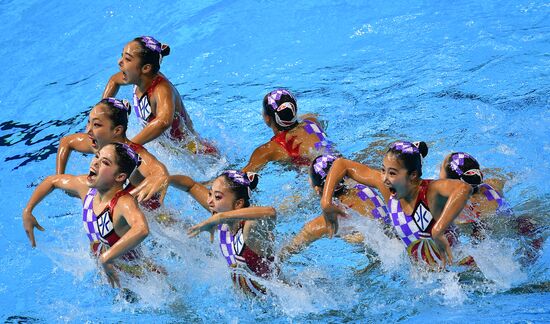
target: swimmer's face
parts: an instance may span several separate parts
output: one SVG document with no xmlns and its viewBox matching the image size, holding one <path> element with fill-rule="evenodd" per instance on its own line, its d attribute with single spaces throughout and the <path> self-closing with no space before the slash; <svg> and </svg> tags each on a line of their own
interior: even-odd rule
<svg viewBox="0 0 550 324">
<path fill-rule="evenodd" d="M 224 177 L 217 177 L 214 181 L 210 190 L 209 190 L 207 202 L 211 212 L 214 213 L 229 211 L 239 208 L 242 199 L 237 200 L 233 191 L 229 187 Z"/>
<path fill-rule="evenodd" d="M 121 57 L 118 62 L 119 68 L 123 75 L 123 81 L 127 84 L 136 84 L 140 79 L 141 74 L 142 70 L 140 53 L 142 49 L 140 45 L 135 41 L 130 41 L 124 48 L 122 52 Z"/>
<path fill-rule="evenodd" d="M 115 149 L 113 145 L 107 145 L 97 152 L 91 163 L 89 173 L 86 179 L 88 187 L 108 190 L 117 182 L 123 182 L 126 178 L 126 174 L 119 172 L 119 167 L 117 163 Z"/>
<path fill-rule="evenodd" d="M 409 192 L 412 185 L 413 181 L 416 177 L 416 172 L 412 172 L 411 174 L 408 174 L 408 170 L 404 167 L 403 163 L 392 153 L 385 154 L 383 161 L 383 165 L 381 171 L 382 179 L 384 184 L 390 191 L 394 196 L 397 199 L 401 198 Z"/>
<path fill-rule="evenodd" d="M 122 126 L 113 127 L 113 123 L 110 117 L 110 112 L 108 107 L 103 104 L 97 104 L 90 112 L 86 129 L 87 134 L 92 142 L 92 147 L 95 149 L 100 149 L 106 145 L 117 140 L 122 134 Z"/>
<path fill-rule="evenodd" d="M 440 179 L 444 179 L 448 178 L 447 172 L 446 170 L 446 166 L 448 163 L 450 156 L 450 154 L 446 156 L 442 163 L 440 167 L 439 177 Z"/>
</svg>

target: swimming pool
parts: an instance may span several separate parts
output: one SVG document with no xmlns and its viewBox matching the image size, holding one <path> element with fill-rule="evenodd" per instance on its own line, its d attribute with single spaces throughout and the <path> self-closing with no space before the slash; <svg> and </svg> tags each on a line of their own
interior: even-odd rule
<svg viewBox="0 0 550 324">
<path fill-rule="evenodd" d="M 327 132 L 344 156 L 378 165 L 381 157 L 369 153 L 396 139 L 425 140 L 431 148 L 423 169 L 426 177 L 437 177 L 438 164 L 450 150 L 464 150 L 475 155 L 484 167 L 499 168 L 511 175 L 504 192 L 518 215 L 528 215 L 538 220 L 540 236 L 548 237 L 550 142 L 550 43 L 549 4 L 542 1 L 496 2 L 463 1 L 459 3 L 433 2 L 332 1 L 304 2 L 203 1 L 193 4 L 167 6 L 162 1 L 82 4 L 32 1 L 0 3 L 4 66 L 0 120 L 3 219 L 0 223 L 0 318 L 6 321 L 50 322 L 54 321 L 207 322 L 305 321 L 410 322 L 431 321 L 454 322 L 550 322 L 549 246 L 546 242 L 536 263 L 521 267 L 515 252 L 522 242 L 498 236 L 471 250 L 483 264 L 483 276 L 450 272 L 439 274 L 416 272 L 401 253 L 384 248 L 396 242 L 384 241 L 380 248 L 374 245 L 384 239 L 370 223 L 361 228 L 372 240 L 369 248 L 350 246 L 337 239 L 319 241 L 282 267 L 287 281 L 298 283 L 291 286 L 279 281 L 266 283 L 273 295 L 263 302 L 233 296 L 224 261 L 205 236 L 188 240 L 182 227 L 165 228 L 153 224 L 153 234 L 146 244 L 151 255 L 171 272 L 168 279 L 154 276 L 130 283 L 142 300 L 128 304 L 99 277 L 81 229 L 78 201 L 56 192 L 38 207 L 35 214 L 47 232 L 37 234 L 38 248 L 31 250 L 21 226 L 21 212 L 35 184 L 55 170 L 55 150 L 60 136 L 82 130 L 87 110 L 99 100 L 106 80 L 117 69 L 116 62 L 124 43 L 136 36 L 148 33 L 171 45 L 172 54 L 163 61 L 162 70 L 179 89 L 198 132 L 216 141 L 229 162 L 197 170 L 197 162 L 185 156 L 176 160 L 156 145 L 151 148 L 174 171 L 205 179 L 227 165 L 243 166 L 254 148 L 271 137 L 260 116 L 262 95 L 276 87 L 287 87 L 297 95 L 300 112 L 317 112 L 328 125 Z M 306 176 L 273 164 L 263 171 L 256 197 L 257 204 L 272 205 L 278 209 L 277 243 L 279 247 L 309 219 L 319 214 L 318 200 L 308 190 Z M 181 215 L 184 223 L 193 223 L 206 216 L 187 196 L 171 189 L 166 207 Z M 86 172 L 90 159 L 73 154 L 68 173 Z M 365 272 L 372 254 L 378 254 L 382 265 Z M 122 89 L 120 96 L 130 97 L 130 89 Z M 500 226 L 513 226 L 506 220 Z"/>
</svg>

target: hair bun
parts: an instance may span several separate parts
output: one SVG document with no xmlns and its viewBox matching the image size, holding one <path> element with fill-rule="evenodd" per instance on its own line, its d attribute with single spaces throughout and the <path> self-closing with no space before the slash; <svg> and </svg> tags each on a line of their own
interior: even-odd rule
<svg viewBox="0 0 550 324">
<path fill-rule="evenodd" d="M 161 55 L 164 57 L 169 55 L 170 53 L 170 49 L 169 45 L 165 44 L 162 44 L 161 47 Z"/>
<path fill-rule="evenodd" d="M 422 157 L 425 158 L 428 154 L 428 148 L 427 144 L 423 141 L 416 141 L 418 142 L 413 142 L 413 143 L 418 149 Z"/>
<path fill-rule="evenodd" d="M 247 172 L 246 175 L 250 183 L 249 187 L 251 190 L 256 188 L 258 184 L 259 180 L 259 176 L 257 173 L 253 172 Z"/>
<path fill-rule="evenodd" d="M 126 109 L 127 114 L 128 116 L 130 115 L 132 110 L 131 108 L 132 108 L 130 103 L 127 99 L 123 99 L 122 102 L 124 106 Z"/>
</svg>

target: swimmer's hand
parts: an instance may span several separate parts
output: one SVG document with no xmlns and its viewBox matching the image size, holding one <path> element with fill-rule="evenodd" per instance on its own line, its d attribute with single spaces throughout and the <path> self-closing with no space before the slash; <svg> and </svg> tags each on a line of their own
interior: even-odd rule
<svg viewBox="0 0 550 324">
<path fill-rule="evenodd" d="M 325 220 L 329 235 L 329 238 L 332 238 L 333 235 L 337 233 L 339 224 L 338 223 L 338 216 L 346 216 L 346 214 L 344 210 L 337 206 L 333 204 L 329 204 L 331 205 L 325 206 L 323 208 L 323 215 Z"/>
<path fill-rule="evenodd" d="M 216 226 L 219 222 L 220 220 L 219 213 L 216 213 L 204 221 L 196 225 L 195 225 L 188 229 L 188 235 L 189 237 L 193 237 L 197 236 L 200 232 L 206 231 L 210 232 L 210 242 L 212 243 L 214 240 L 214 236 L 216 228 Z"/>
<path fill-rule="evenodd" d="M 34 228 L 36 228 L 41 231 L 45 231 L 45 229 L 38 223 L 36 219 L 32 214 L 31 212 L 24 211 L 23 214 L 23 226 L 28 237 L 31 243 L 31 247 L 36 247 L 36 244 L 34 234 Z"/>
<path fill-rule="evenodd" d="M 160 193 L 159 201 L 162 205 L 166 194 L 169 183 L 167 176 L 161 175 L 163 176 L 149 176 L 145 178 L 141 183 L 129 193 L 134 196 L 140 202 L 146 201 L 152 198 L 155 194 Z"/>
<path fill-rule="evenodd" d="M 105 261 L 105 259 L 103 255 L 99 258 L 99 261 L 104 271 L 111 286 L 120 288 L 121 287 L 118 275 L 114 267 L 114 265 L 110 262 Z"/>
<path fill-rule="evenodd" d="M 439 249 L 443 263 L 442 267 L 443 269 L 448 265 L 452 265 L 453 261 L 453 258 L 451 249 L 450 244 L 447 239 L 444 233 L 441 234 L 436 236 L 432 236 L 432 237 L 434 241 L 437 245 Z"/>
</svg>

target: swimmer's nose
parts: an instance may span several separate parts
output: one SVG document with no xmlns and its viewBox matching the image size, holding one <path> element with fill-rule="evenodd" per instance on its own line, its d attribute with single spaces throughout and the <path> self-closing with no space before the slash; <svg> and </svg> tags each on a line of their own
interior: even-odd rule
<svg viewBox="0 0 550 324">
<path fill-rule="evenodd" d="M 118 63 L 119 67 L 122 67 L 122 57 L 118 59 Z"/>
</svg>

